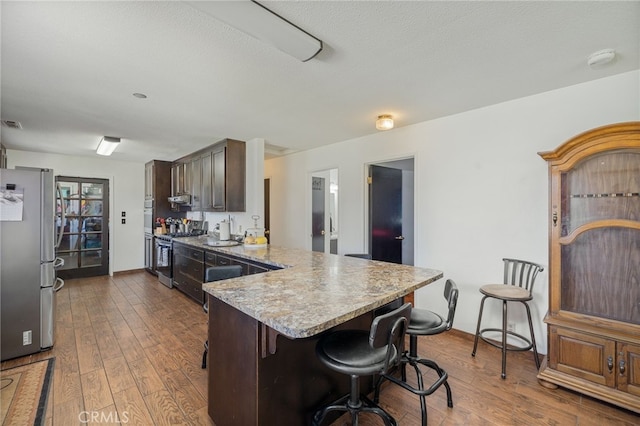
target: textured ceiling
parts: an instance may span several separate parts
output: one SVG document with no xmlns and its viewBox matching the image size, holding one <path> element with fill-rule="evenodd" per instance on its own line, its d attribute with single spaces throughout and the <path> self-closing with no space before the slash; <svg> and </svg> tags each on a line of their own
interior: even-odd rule
<svg viewBox="0 0 640 426">
<path fill-rule="evenodd" d="M 102 134 L 124 138 L 113 159 L 143 161 L 154 158 L 172 160 L 225 137 L 240 139 L 264 138 L 268 144 L 298 151 L 374 133 L 377 114 L 391 113 L 399 127 L 640 68 L 640 1 L 612 2 L 491 2 L 305 1 L 263 2 L 267 7 L 324 41 L 324 51 L 305 64 L 179 1 L 129 1 L 23 2 L 1 1 L 1 119 L 19 121 L 24 129 L 0 128 L 2 143 L 12 149 L 92 156 Z M 610 46 L 619 53 L 614 63 L 596 70 L 585 65 L 588 54 Z M 134 91 L 147 94 L 148 99 L 133 98 Z"/>
</svg>

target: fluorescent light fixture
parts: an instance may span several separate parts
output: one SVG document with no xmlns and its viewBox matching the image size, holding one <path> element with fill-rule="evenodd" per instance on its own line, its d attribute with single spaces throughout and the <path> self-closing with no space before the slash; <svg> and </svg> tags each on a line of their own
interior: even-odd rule
<svg viewBox="0 0 640 426">
<path fill-rule="evenodd" d="M 303 62 L 310 60 L 322 50 L 323 44 L 321 40 L 313 36 L 255 1 L 186 1 L 189 5 L 261 41 L 265 42 Z"/>
<path fill-rule="evenodd" d="M 393 119 L 391 115 L 379 115 L 376 121 L 376 129 L 379 130 L 389 130 L 393 128 L 394 127 L 394 123 Z"/>
<path fill-rule="evenodd" d="M 116 137 L 112 137 L 104 136 L 100 141 L 98 146 L 95 152 L 100 155 L 107 156 L 111 155 L 119 144 L 121 139 Z"/>
</svg>

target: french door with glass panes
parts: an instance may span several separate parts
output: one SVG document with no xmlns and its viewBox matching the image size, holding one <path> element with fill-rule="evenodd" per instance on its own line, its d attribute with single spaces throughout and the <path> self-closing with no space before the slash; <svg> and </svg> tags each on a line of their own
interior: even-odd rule
<svg viewBox="0 0 640 426">
<path fill-rule="evenodd" d="M 57 270 L 57 275 L 64 279 L 95 276 L 108 274 L 109 266 L 108 246 L 109 200 L 109 189 L 108 180 L 92 178 L 57 176 L 56 181 L 61 189 L 64 209 L 58 200 L 57 213 L 57 227 L 63 226 L 63 237 L 60 245 L 56 250 L 56 256 L 65 260 L 64 266 Z"/>
</svg>

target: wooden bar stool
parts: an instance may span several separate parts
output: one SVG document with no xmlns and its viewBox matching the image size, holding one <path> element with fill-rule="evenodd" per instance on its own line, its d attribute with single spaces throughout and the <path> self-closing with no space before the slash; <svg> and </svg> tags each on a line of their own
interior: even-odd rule
<svg viewBox="0 0 640 426">
<path fill-rule="evenodd" d="M 507 351 L 524 351 L 533 350 L 534 358 L 537 368 L 540 369 L 540 363 L 535 342 L 535 338 L 530 310 L 528 303 L 532 298 L 533 286 L 538 273 L 544 271 L 543 267 L 535 263 L 516 259 L 504 258 L 504 284 L 491 284 L 480 287 L 480 292 L 484 295 L 481 302 L 472 354 L 475 358 L 479 338 L 491 345 L 502 350 L 502 379 L 506 379 L 506 357 Z M 525 306 L 530 334 L 530 339 L 507 328 L 507 322 L 508 314 L 507 310 L 508 302 L 520 302 Z M 488 328 L 480 329 L 481 325 L 484 303 L 487 298 L 493 298 L 502 301 L 503 308 L 502 313 L 502 328 Z M 501 344 L 491 340 L 482 335 L 486 332 L 501 332 Z M 520 347 L 507 344 L 507 334 L 522 341 L 526 344 Z"/>
</svg>

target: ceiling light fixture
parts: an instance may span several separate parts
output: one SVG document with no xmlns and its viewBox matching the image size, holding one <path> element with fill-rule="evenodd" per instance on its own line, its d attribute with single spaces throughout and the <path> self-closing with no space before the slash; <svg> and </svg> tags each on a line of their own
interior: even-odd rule
<svg viewBox="0 0 640 426">
<path fill-rule="evenodd" d="M 100 155 L 107 156 L 111 155 L 119 144 L 122 139 L 115 137 L 104 136 L 100 141 L 98 146 L 95 152 Z"/>
<path fill-rule="evenodd" d="M 609 63 L 614 60 L 616 54 L 614 49 L 608 48 L 609 49 L 604 49 L 593 53 L 589 56 L 587 61 L 588 65 L 592 68 L 597 68 L 604 65 Z"/>
<path fill-rule="evenodd" d="M 386 115 L 379 115 L 376 121 L 376 129 L 379 130 L 389 130 L 393 128 L 394 124 L 393 117 L 390 115 L 384 114 Z"/>
<path fill-rule="evenodd" d="M 250 1 L 185 1 L 191 6 L 257 39 L 265 42 L 303 62 L 307 61 L 315 57 L 323 48 L 323 42 L 254 0 Z"/>
<path fill-rule="evenodd" d="M 133 93 L 133 96 L 140 99 L 146 99 L 147 97 L 148 96 L 142 93 Z"/>
</svg>

